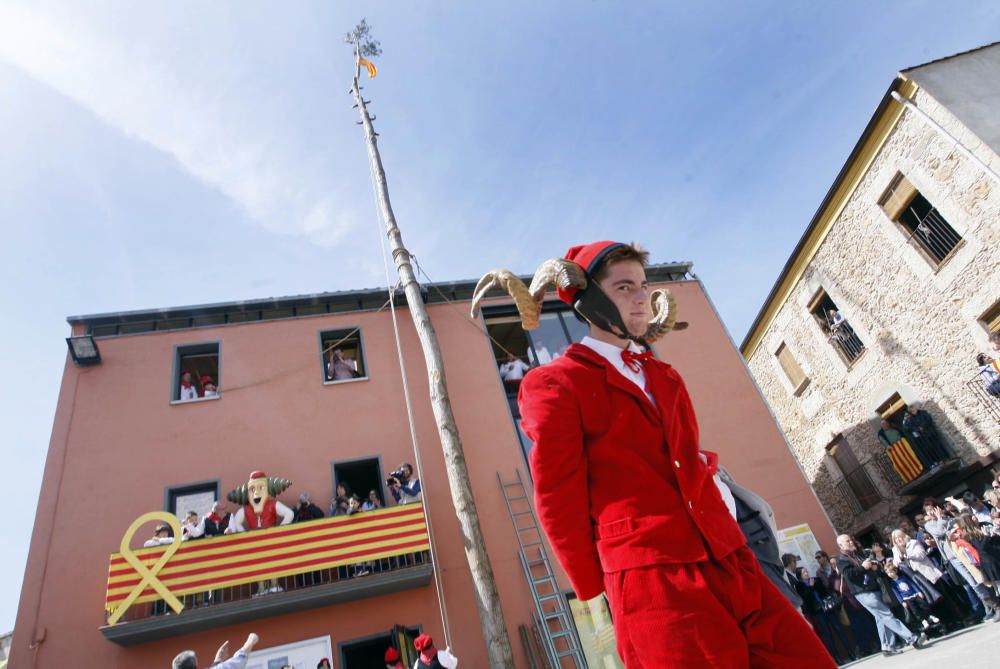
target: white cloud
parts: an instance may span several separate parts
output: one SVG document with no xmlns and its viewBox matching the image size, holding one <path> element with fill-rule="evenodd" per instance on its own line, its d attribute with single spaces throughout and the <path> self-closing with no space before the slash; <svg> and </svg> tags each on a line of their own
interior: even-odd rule
<svg viewBox="0 0 1000 669">
<path fill-rule="evenodd" d="M 123 16 L 115 9 L 77 14 L 73 5 L 46 12 L 37 7 L 0 3 L 0 57 L 81 105 L 108 124 L 173 156 L 187 173 L 229 197 L 256 222 L 272 232 L 299 236 L 325 247 L 342 240 L 354 225 L 352 212 L 338 206 L 329 167 L 313 154 L 327 147 L 312 149 L 283 109 L 284 100 L 257 100 L 258 93 L 280 94 L 281 86 L 257 84 L 254 77 L 272 78 L 274 73 L 255 69 L 261 64 L 240 51 L 177 30 L 178 21 L 165 17 Z M 213 20 L 193 11 L 189 20 Z"/>
</svg>

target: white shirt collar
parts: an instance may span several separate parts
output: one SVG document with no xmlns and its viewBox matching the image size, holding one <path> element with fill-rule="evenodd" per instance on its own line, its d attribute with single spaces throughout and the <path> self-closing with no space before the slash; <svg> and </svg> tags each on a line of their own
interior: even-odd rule
<svg viewBox="0 0 1000 669">
<path fill-rule="evenodd" d="M 638 372 L 634 371 L 625 364 L 621 354 L 623 350 L 621 347 L 586 336 L 581 340 L 581 344 L 591 349 L 603 357 L 620 373 L 626 378 L 636 384 L 652 402 L 652 395 L 645 390 L 645 375 L 641 368 Z M 628 349 L 636 353 L 640 353 L 644 350 L 633 342 L 629 340 Z"/>
</svg>

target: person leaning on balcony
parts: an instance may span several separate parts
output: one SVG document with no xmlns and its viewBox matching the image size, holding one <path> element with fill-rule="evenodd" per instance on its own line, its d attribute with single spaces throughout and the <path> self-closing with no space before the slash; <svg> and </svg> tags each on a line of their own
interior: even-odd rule
<svg viewBox="0 0 1000 669">
<path fill-rule="evenodd" d="M 182 525 L 182 540 L 186 541 L 203 537 L 205 534 L 205 523 L 204 519 L 200 520 L 196 511 L 191 510 L 187 512 L 184 522 Z"/>
<path fill-rule="evenodd" d="M 996 396 L 1000 396 L 1000 370 L 998 370 L 998 361 L 992 359 L 985 354 L 981 353 L 976 355 L 976 364 L 979 370 L 979 374 L 985 389 L 991 395 Z"/>
<path fill-rule="evenodd" d="M 914 447 L 929 459 L 932 467 L 949 459 L 950 455 L 947 450 L 930 414 L 914 403 L 909 405 L 903 418 L 903 427 L 910 435 Z"/>
<path fill-rule="evenodd" d="M 916 451 L 905 436 L 892 424 L 886 419 L 881 419 L 878 434 L 878 440 L 886 450 L 886 453 L 895 469 L 904 482 L 908 482 L 916 478 L 925 471 L 929 470 L 929 464 L 925 457 Z"/>
<path fill-rule="evenodd" d="M 501 378 L 505 383 L 512 384 L 517 384 L 523 379 L 524 373 L 530 370 L 530 366 L 520 359 L 509 353 L 505 362 L 500 365 L 499 372 Z"/>
<path fill-rule="evenodd" d="M 381 500 L 379 498 L 377 490 L 371 489 L 367 498 L 362 505 L 362 511 L 372 511 L 382 508 Z"/>
<path fill-rule="evenodd" d="M 156 525 L 153 536 L 142 545 L 145 547 L 152 547 L 169 544 L 173 542 L 174 538 L 171 534 L 171 530 L 170 526 L 164 523 Z"/>
<path fill-rule="evenodd" d="M 293 522 L 305 522 L 313 520 L 322 519 L 324 515 L 323 511 L 315 504 L 311 501 L 308 493 L 304 492 L 300 494 L 298 504 L 295 510 L 295 517 Z"/>
<path fill-rule="evenodd" d="M 413 467 L 408 463 L 404 463 L 400 465 L 398 472 L 404 476 L 400 477 L 394 476 L 390 477 L 391 484 L 389 486 L 390 493 L 398 504 L 404 504 L 421 501 L 421 481 L 417 478 L 413 477 Z"/>
<path fill-rule="evenodd" d="M 217 536 L 225 533 L 232 515 L 226 511 L 222 502 L 216 501 L 212 506 L 211 511 L 204 517 L 205 536 Z"/>
<path fill-rule="evenodd" d="M 251 633 L 242 647 L 230 658 L 228 650 L 228 639 L 220 646 L 210 667 L 212 669 L 245 669 L 250 653 L 259 640 L 258 634 Z M 195 652 L 191 650 L 184 650 L 173 659 L 172 669 L 198 669 L 199 664 Z"/>
</svg>

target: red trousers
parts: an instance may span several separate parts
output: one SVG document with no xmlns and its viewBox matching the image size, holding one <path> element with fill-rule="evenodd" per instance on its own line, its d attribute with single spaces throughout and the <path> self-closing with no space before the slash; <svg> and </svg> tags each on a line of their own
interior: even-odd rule
<svg viewBox="0 0 1000 669">
<path fill-rule="evenodd" d="M 605 586 L 613 618 L 619 654 L 628 669 L 836 669 L 837 665 L 807 622 L 762 572 L 754 554 L 744 546 L 720 561 L 657 565 L 605 574 Z"/>
</svg>

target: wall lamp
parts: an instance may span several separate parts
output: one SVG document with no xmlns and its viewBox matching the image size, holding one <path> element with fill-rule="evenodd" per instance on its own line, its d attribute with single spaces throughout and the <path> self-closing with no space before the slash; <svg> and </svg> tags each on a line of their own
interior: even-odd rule
<svg viewBox="0 0 1000 669">
<path fill-rule="evenodd" d="M 72 357 L 75 363 L 80 366 L 84 366 L 93 365 L 101 363 L 101 357 L 96 343 L 91 335 L 83 335 L 66 338 L 67 343 Z"/>
</svg>

